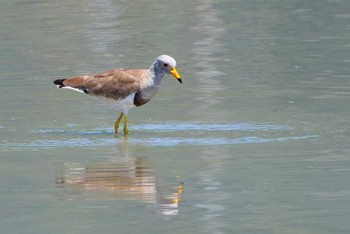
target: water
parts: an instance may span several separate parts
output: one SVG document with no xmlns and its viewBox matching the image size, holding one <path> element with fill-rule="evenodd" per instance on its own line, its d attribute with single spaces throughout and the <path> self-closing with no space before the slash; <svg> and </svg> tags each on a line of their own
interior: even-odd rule
<svg viewBox="0 0 350 234">
<path fill-rule="evenodd" d="M 2 233 L 259 233 L 348 233 L 350 213 L 349 143 L 350 43 L 350 2 L 345 0 L 303 1 L 178 1 L 150 2 L 97 0 L 91 1 L 14 1 L 0 3 L 0 49 L 1 53 L 0 82 L 0 224 Z M 165 53 L 177 58 L 179 72 L 183 78 L 183 85 L 165 76 L 161 89 L 149 104 L 129 111 L 129 137 L 113 137 L 113 124 L 118 115 L 112 105 L 68 90 L 57 90 L 51 82 L 55 79 L 98 72 L 119 67 L 147 68 L 155 57 Z"/>
</svg>

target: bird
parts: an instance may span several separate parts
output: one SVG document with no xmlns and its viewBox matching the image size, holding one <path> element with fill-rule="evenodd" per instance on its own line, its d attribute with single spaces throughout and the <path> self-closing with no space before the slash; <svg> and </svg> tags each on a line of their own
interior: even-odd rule
<svg viewBox="0 0 350 234">
<path fill-rule="evenodd" d="M 118 131 L 120 123 L 124 115 L 123 131 L 125 136 L 129 134 L 128 127 L 128 112 L 131 108 L 141 106 L 149 102 L 159 89 L 161 84 L 162 79 L 165 74 L 170 74 L 182 84 L 182 80 L 180 75 L 176 69 L 176 63 L 175 59 L 168 55 L 161 55 L 155 58 L 149 69 L 116 69 L 107 71 L 92 75 L 86 75 L 78 76 L 66 79 L 57 79 L 52 82 L 59 88 L 70 89 L 85 94 L 93 96 L 101 97 L 115 101 L 118 110 L 121 112 L 114 125 L 115 134 L 118 135 Z"/>
</svg>

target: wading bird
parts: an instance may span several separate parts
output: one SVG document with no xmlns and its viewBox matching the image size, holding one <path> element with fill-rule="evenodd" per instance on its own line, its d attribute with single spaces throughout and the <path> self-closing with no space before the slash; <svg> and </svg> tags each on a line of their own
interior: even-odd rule
<svg viewBox="0 0 350 234">
<path fill-rule="evenodd" d="M 130 108 L 144 105 L 152 98 L 159 89 L 162 79 L 165 74 L 170 74 L 181 83 L 182 83 L 181 77 L 176 69 L 176 63 L 175 59 L 167 55 L 160 55 L 153 62 L 149 69 L 120 69 L 112 70 L 93 75 L 86 75 L 64 79 L 55 80 L 54 83 L 59 88 L 71 89 L 89 95 L 107 98 L 115 101 L 117 105 L 117 109 L 121 112 L 115 123 L 115 134 L 118 134 L 119 125 L 124 115 L 124 135 L 128 134 L 127 124 L 128 120 L 127 115 Z"/>
</svg>

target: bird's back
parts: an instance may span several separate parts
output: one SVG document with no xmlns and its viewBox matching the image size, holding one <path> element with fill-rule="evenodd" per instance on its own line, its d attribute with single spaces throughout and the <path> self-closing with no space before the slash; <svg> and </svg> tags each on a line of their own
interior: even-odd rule
<svg viewBox="0 0 350 234">
<path fill-rule="evenodd" d="M 148 70 L 144 69 L 128 69 L 126 70 L 112 70 L 93 75 L 87 75 L 69 78 L 64 80 L 60 80 L 61 85 L 59 86 L 62 88 L 71 88 L 81 92 L 82 91 L 88 94 L 96 96 L 100 96 L 111 99 L 118 100 L 122 99 L 133 93 L 137 93 L 147 82 L 148 84 L 150 79 Z"/>
</svg>

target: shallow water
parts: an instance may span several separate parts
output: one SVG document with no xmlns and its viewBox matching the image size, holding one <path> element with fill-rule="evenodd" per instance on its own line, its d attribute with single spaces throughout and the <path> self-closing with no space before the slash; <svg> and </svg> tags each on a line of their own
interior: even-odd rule
<svg viewBox="0 0 350 234">
<path fill-rule="evenodd" d="M 317 135 L 295 135 L 292 128 L 287 126 L 266 124 L 239 123 L 233 124 L 207 124 L 200 122 L 193 123 L 185 122 L 187 123 L 170 122 L 168 123 L 158 123 L 134 125 L 129 128 L 132 132 L 132 137 L 125 136 L 118 136 L 114 138 L 114 130 L 109 128 L 103 129 L 92 129 L 88 132 L 78 128 L 78 126 L 69 126 L 66 130 L 62 127 L 59 129 L 36 129 L 30 130 L 31 135 L 30 140 L 26 139 L 19 139 L 24 141 L 19 143 L 14 140 L 10 142 L 6 140 L 0 145 L 0 149 L 15 149 L 19 150 L 36 147 L 44 148 L 71 147 L 91 147 L 112 146 L 124 142 L 131 145 L 142 145 L 146 147 L 161 146 L 167 147 L 180 145 L 197 146 L 208 146 L 242 144 L 250 144 L 296 140 L 300 140 L 317 137 Z"/>
<path fill-rule="evenodd" d="M 334 1 L 201 1 L 166 1 L 162 4 L 151 2 L 97 0 L 93 1 L 15 1 L 0 3 L 0 49 L 2 59 L 0 65 L 0 205 L 0 224 L 2 233 L 265 233 L 348 233 L 350 212 L 350 183 L 349 112 L 350 71 L 349 62 L 350 40 L 349 2 L 344 0 Z M 118 114 L 113 105 L 69 90 L 57 90 L 52 83 L 53 80 L 122 67 L 147 68 L 155 57 L 164 53 L 176 58 L 183 85 L 166 76 L 160 90 L 148 105 L 129 111 L 129 137 L 114 136 L 113 127 Z"/>
</svg>

